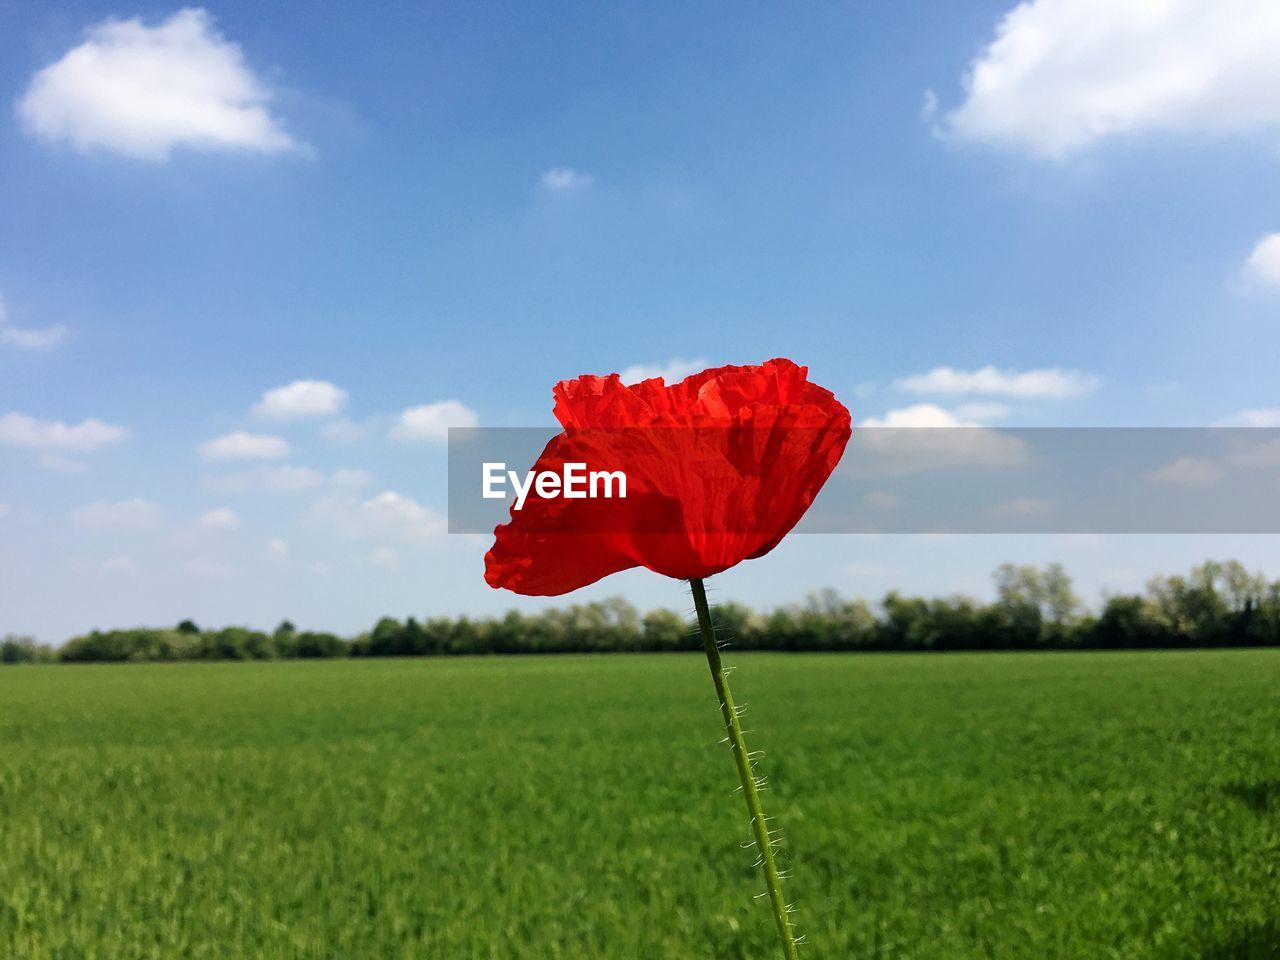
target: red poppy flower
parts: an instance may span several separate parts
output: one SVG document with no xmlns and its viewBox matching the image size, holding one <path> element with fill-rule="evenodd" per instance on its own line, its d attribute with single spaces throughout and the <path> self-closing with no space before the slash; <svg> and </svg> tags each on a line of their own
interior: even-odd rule
<svg viewBox="0 0 1280 960">
<path fill-rule="evenodd" d="M 830 392 L 808 381 L 807 369 L 785 359 L 775 359 L 758 366 L 727 366 L 706 370 L 668 387 L 660 377 L 625 386 L 618 375 L 582 377 L 556 384 L 554 414 L 565 429 L 546 446 L 533 470 L 563 474 L 565 463 L 582 463 L 591 471 L 623 471 L 627 485 L 626 497 L 572 499 L 531 494 L 509 523 L 497 526 L 495 544 L 486 556 L 486 582 L 526 595 L 561 595 L 610 574 L 640 565 L 678 579 L 704 578 L 769 552 L 800 519 L 840 459 L 851 432 L 850 413 Z"/>
</svg>

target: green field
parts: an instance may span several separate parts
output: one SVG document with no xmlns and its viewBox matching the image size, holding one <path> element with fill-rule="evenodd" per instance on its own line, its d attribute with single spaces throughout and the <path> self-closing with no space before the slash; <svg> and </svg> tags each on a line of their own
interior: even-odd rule
<svg viewBox="0 0 1280 960">
<path fill-rule="evenodd" d="M 728 958 L 775 958 L 775 935 L 745 841 L 748 830 L 704 660 L 692 655 L 0 668 L 0 957 Z M 1280 957 L 1280 651 L 963 655 L 732 655 L 733 681 L 772 787 L 763 797 L 785 831 L 805 956 L 828 958 L 1135 958 L 1233 960 Z"/>
</svg>

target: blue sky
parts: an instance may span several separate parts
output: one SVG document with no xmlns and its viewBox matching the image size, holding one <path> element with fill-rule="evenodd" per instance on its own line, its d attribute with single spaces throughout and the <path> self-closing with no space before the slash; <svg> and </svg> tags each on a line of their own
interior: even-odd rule
<svg viewBox="0 0 1280 960">
<path fill-rule="evenodd" d="M 201 12 L 154 4 L 5 5 L 0 24 L 0 223 L 0 628 L 58 641 L 87 627 L 197 620 L 362 629 L 380 614 L 487 612 L 539 603 L 491 591 L 482 583 L 483 542 L 441 534 L 446 456 L 437 429 L 452 421 L 508 426 L 548 423 L 552 383 L 577 374 L 793 357 L 864 419 L 1063 425 L 1280 425 L 1280 236 L 1274 177 L 1280 169 L 1280 23 L 1268 2 L 1229 0 L 1230 15 L 1205 21 L 1202 4 L 1041 0 L 1003 3 L 760 5 L 350 5 L 220 3 Z M 1064 561 L 1089 599 L 1213 555 L 1233 555 L 1280 576 L 1275 538 L 806 537 L 718 578 L 719 594 L 765 604 L 795 600 L 819 585 L 876 597 L 888 588 L 983 593 L 999 560 Z M 641 572 L 612 578 L 572 599 L 623 593 L 642 605 L 685 606 L 682 587 Z M 315 381 L 264 402 L 269 390 Z"/>
</svg>

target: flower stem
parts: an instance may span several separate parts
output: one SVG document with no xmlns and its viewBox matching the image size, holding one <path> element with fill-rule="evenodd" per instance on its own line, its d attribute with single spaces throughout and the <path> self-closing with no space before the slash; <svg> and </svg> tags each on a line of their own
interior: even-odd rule
<svg viewBox="0 0 1280 960">
<path fill-rule="evenodd" d="M 722 663 L 704 587 L 702 580 L 695 578 L 690 581 L 700 631 L 728 736 L 738 770 L 756 844 L 765 876 L 768 895 L 781 941 L 785 960 L 798 960 L 797 947 L 788 916 L 787 904 L 783 896 L 767 820 L 763 812 L 756 778 Z"/>
</svg>

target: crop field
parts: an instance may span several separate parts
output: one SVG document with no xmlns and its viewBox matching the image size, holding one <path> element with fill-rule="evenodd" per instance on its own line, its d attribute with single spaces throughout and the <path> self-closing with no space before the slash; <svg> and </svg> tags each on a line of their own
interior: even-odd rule
<svg viewBox="0 0 1280 960">
<path fill-rule="evenodd" d="M 764 905 L 735 776 L 703 658 L 679 654 L 271 663 L 0 668 L 0 957 L 99 958 L 775 958 L 775 933 Z M 752 747 L 765 750 L 766 805 L 784 831 L 803 956 L 818 958 L 1131 958 L 1239 960 L 1280 957 L 1280 651 L 966 655 L 729 655 Z"/>
</svg>

